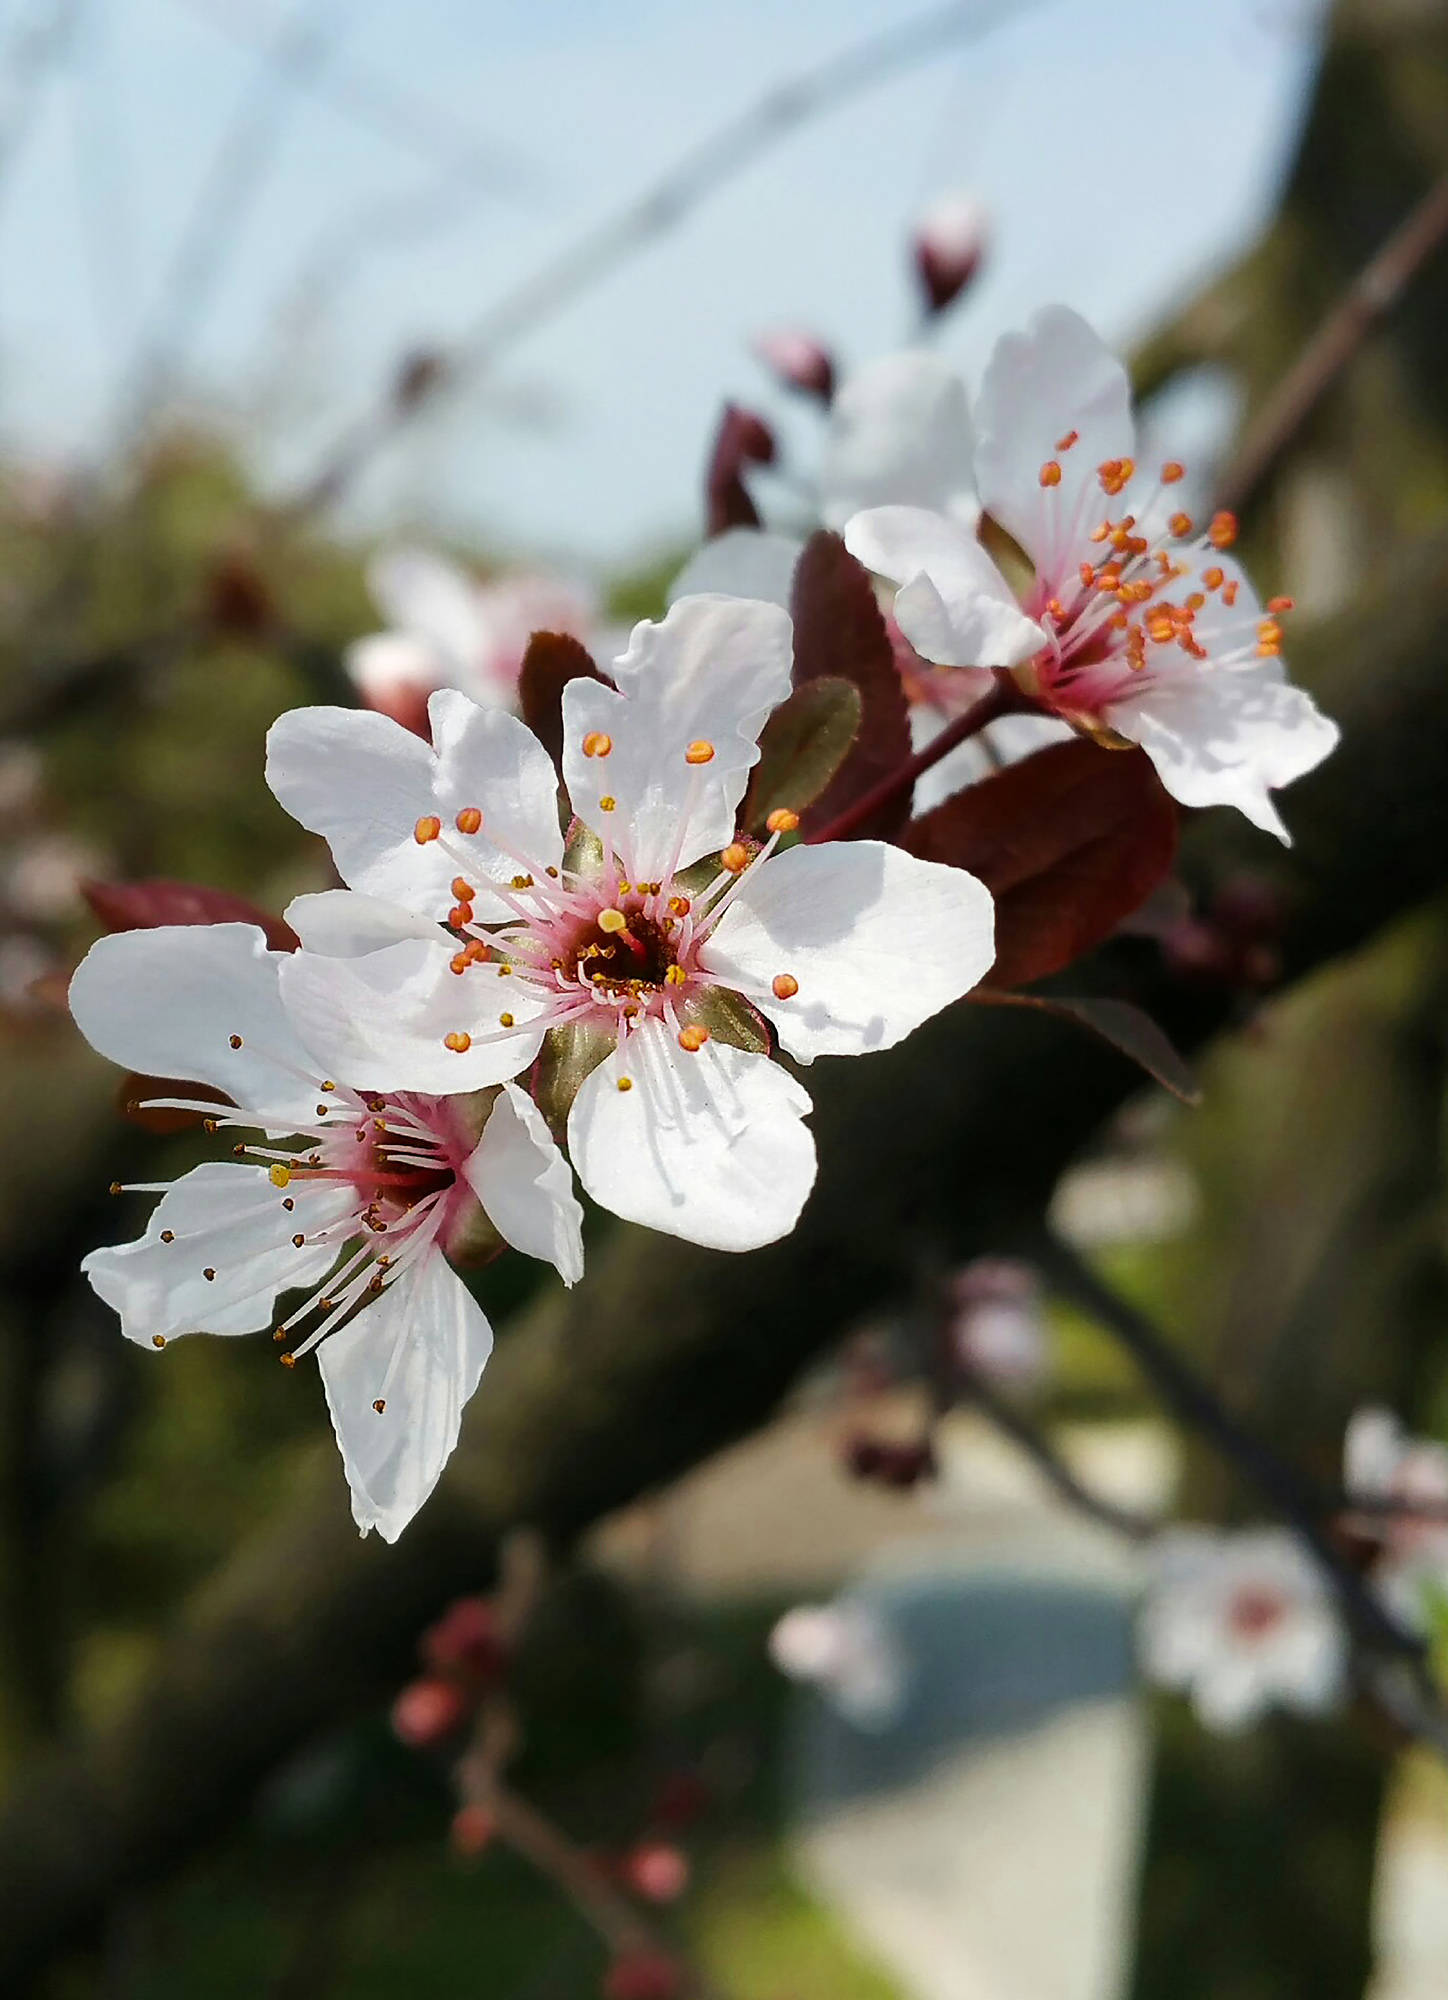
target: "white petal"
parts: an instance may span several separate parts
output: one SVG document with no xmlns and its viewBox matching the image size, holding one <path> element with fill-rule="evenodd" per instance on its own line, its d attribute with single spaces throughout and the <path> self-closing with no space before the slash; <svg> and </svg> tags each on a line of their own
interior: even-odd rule
<svg viewBox="0 0 1448 2000">
<path fill-rule="evenodd" d="M 157 1334 L 169 1340 L 191 1332 L 243 1335 L 272 1325 L 276 1296 L 290 1288 L 319 1285 L 337 1259 L 339 1244 L 309 1241 L 299 1249 L 291 1241 L 296 1232 L 311 1238 L 342 1220 L 356 1203 L 350 1187 L 296 1178 L 288 1191 L 295 1204 L 289 1212 L 265 1168 L 215 1161 L 197 1167 L 173 1184 L 153 1209 L 143 1236 L 131 1243 L 90 1252 L 81 1265 L 98 1295 L 119 1313 L 126 1338 L 149 1347 Z M 161 1231 L 169 1230 L 174 1240 L 162 1242 Z"/>
<path fill-rule="evenodd" d="M 1171 796 L 1187 806 L 1231 805 L 1241 811 L 1253 824 L 1291 844 L 1269 792 L 1314 768 L 1331 752 L 1340 737 L 1336 725 L 1321 714 L 1307 694 L 1282 680 L 1275 663 L 1263 662 L 1264 671 L 1208 669 L 1162 681 L 1131 701 L 1113 704 L 1106 712 L 1111 725 L 1146 750 Z"/>
<path fill-rule="evenodd" d="M 695 1054 L 685 1053 L 662 1023 L 649 1023 L 591 1073 L 574 1102 L 568 1125 L 569 1150 L 581 1182 L 594 1199 L 625 1219 L 716 1249 L 748 1250 L 777 1239 L 792 1230 L 815 1179 L 814 1140 L 801 1120 L 810 1108 L 808 1096 L 794 1078 L 769 1058 L 712 1041 Z M 632 1081 L 629 1091 L 618 1088 L 623 1077 Z"/>
<path fill-rule="evenodd" d="M 300 895 L 290 903 L 284 915 L 306 950 L 332 957 L 358 957 L 412 937 L 436 943 L 442 937 L 437 924 L 381 899 L 350 890 L 334 890 Z"/>
<path fill-rule="evenodd" d="M 348 645 L 343 656 L 347 673 L 366 701 L 379 705 L 398 690 L 421 690 L 428 693 L 448 678 L 448 664 L 428 642 L 405 633 L 370 634 Z"/>
<path fill-rule="evenodd" d="M 795 847 L 752 868 L 699 955 L 702 966 L 743 991 L 774 1024 L 783 1048 L 806 1063 L 820 1055 L 865 1053 L 890 1047 L 975 986 L 994 959 L 992 898 L 981 883 L 961 869 L 919 859 L 883 842 L 861 841 Z M 798 993 L 782 1001 L 771 984 L 782 973 L 798 982 Z"/>
<path fill-rule="evenodd" d="M 1089 534 L 1113 506 L 1099 486 L 1098 469 L 1105 460 L 1128 458 L 1135 450 L 1129 378 L 1118 360 L 1080 316 L 1063 306 L 1049 306 L 1036 315 L 1025 332 L 1008 333 L 998 342 L 986 369 L 975 409 L 976 432 L 975 472 L 981 506 L 1015 538 L 1051 587 L 1090 551 Z M 1061 467 L 1061 482 L 1051 489 L 1041 486 L 1041 467 L 1052 460 Z M 1078 441 L 1063 450 L 1060 441 L 1075 429 Z"/>
<path fill-rule="evenodd" d="M 398 549 L 377 556 L 368 566 L 367 579 L 373 597 L 394 631 L 422 638 L 441 659 L 446 679 L 455 684 L 458 673 L 467 671 L 480 645 L 481 625 L 478 587 L 465 573 L 431 553 L 416 549 Z"/>
<path fill-rule="evenodd" d="M 463 1409 L 476 1389 L 492 1347 L 492 1333 L 486 1317 L 439 1252 L 432 1251 L 319 1347 L 319 1367 L 352 1498 L 353 1517 L 363 1534 L 374 1528 L 389 1542 L 395 1541 L 431 1494 L 457 1442 Z M 373 1405 L 385 1397 L 386 1408 L 379 1413 Z"/>
<path fill-rule="evenodd" d="M 597 832 L 608 830 L 634 880 L 657 878 L 725 845 L 733 838 L 738 807 L 758 754 L 757 737 L 770 712 L 790 691 L 792 632 L 789 616 L 776 605 L 718 595 L 677 601 L 661 623 L 640 622 L 612 672 L 618 691 L 589 680 L 571 681 L 563 692 L 564 777 L 574 811 Z M 612 740 L 608 755 L 585 757 L 582 743 L 595 732 Z M 713 746 L 710 762 L 690 765 L 684 753 L 697 741 Z M 609 812 L 599 804 L 605 796 L 616 802 Z"/>
<path fill-rule="evenodd" d="M 926 660 L 953 667 L 1009 667 L 1028 659 L 1047 642 L 1042 628 L 1021 611 L 1010 586 L 970 530 L 922 508 L 890 505 L 856 514 L 847 524 L 844 537 L 847 547 L 865 566 L 899 585 L 893 612 L 903 634 Z"/>
<path fill-rule="evenodd" d="M 797 539 L 743 526 L 732 528 L 704 543 L 686 564 L 669 588 L 669 603 L 688 596 L 711 594 L 751 599 L 790 608 L 793 574 L 804 544 Z"/>
<path fill-rule="evenodd" d="M 554 1264 L 567 1285 L 575 1284 L 583 1274 L 582 1209 L 574 1194 L 572 1174 L 533 1101 L 515 1086 L 505 1085 L 487 1120 L 481 1138 L 462 1170 L 486 1214 L 507 1242 L 525 1254 Z"/>
<path fill-rule="evenodd" d="M 287 1130 L 311 1119 L 320 1070 L 283 1014 L 278 987 L 278 969 L 292 954 L 270 952 L 261 930 L 247 923 L 159 927 L 104 936 L 92 946 L 71 980 L 68 1000 L 76 1022 L 93 1047 L 110 1060 L 147 1075 L 199 1081 L 221 1091 L 245 1107 L 273 1114 L 262 1122 Z M 233 1034 L 243 1038 L 240 1050 L 230 1047 Z M 302 1069 L 301 1079 L 280 1064 Z"/>
<path fill-rule="evenodd" d="M 550 1003 L 532 984 L 490 962 L 473 966 L 460 977 L 450 970 L 453 950 L 446 944 L 411 939 L 353 959 L 331 958 L 305 951 L 291 955 L 282 972 L 283 1001 L 300 1034 L 334 1073 L 360 1089 L 413 1090 L 441 1096 L 469 1091 L 508 1080 L 532 1062 L 541 1044 L 543 1030 L 530 1031 L 526 1023 Z M 461 1052 L 445 1046 L 445 1036 L 457 1033 L 473 1035 L 473 1045 Z M 511 1012 L 521 1032 L 500 1035 L 502 1012 Z"/>
<path fill-rule="evenodd" d="M 925 352 L 909 351 L 882 357 L 850 374 L 832 402 L 829 433 L 821 462 L 822 518 L 827 526 L 839 528 L 859 509 L 898 503 L 937 509 L 973 522 L 970 421 L 965 390 L 956 372 L 939 357 Z"/>
<path fill-rule="evenodd" d="M 305 826 L 327 839 L 340 873 L 348 885 L 442 922 L 455 899 L 450 888 L 464 853 L 479 913 L 506 915 L 508 906 L 487 896 L 486 883 L 560 863 L 562 847 L 556 800 L 556 775 L 547 754 L 520 721 L 499 709 L 484 710 L 453 689 L 440 689 L 429 698 L 429 717 L 435 750 L 385 715 L 323 707 L 292 711 L 278 719 L 268 737 L 267 781 L 284 807 Z M 468 838 L 455 833 L 455 815 L 467 805 L 484 813 L 484 832 Z M 439 817 L 447 838 L 419 844 L 414 833 L 420 819 Z M 489 829 L 511 851 L 505 854 L 488 839 Z"/>
</svg>

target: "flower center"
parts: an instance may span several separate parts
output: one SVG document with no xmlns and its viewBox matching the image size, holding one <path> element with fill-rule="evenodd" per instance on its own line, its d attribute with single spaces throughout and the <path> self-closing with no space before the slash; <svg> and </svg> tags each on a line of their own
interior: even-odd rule
<svg viewBox="0 0 1448 2000">
<path fill-rule="evenodd" d="M 1280 1596 L 1260 1586 L 1247 1585 L 1233 1595 L 1228 1611 L 1228 1622 L 1233 1634 L 1245 1640 L 1259 1640 L 1279 1626 L 1286 1618 L 1286 1605 Z"/>
<path fill-rule="evenodd" d="M 569 983 L 587 982 L 604 997 L 641 997 L 661 991 L 666 984 L 681 984 L 688 974 L 679 962 L 674 940 L 659 917 L 645 914 L 643 903 L 630 898 L 624 906 L 609 905 L 587 929 L 564 961 L 562 976 Z M 670 927 L 677 934 L 678 925 L 675 919 Z"/>
</svg>

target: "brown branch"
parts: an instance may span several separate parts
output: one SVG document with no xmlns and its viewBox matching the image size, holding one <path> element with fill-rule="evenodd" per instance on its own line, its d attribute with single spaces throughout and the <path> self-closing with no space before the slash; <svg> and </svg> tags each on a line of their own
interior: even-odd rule
<svg viewBox="0 0 1448 2000">
<path fill-rule="evenodd" d="M 1375 326 L 1391 311 L 1414 276 L 1448 237 L 1448 175 L 1434 182 L 1411 212 L 1364 267 L 1274 391 L 1219 481 L 1217 504 L 1239 511 L 1251 501 L 1264 479 Z"/>
<path fill-rule="evenodd" d="M 446 1479 L 396 1549 L 355 1537 L 331 1443 L 319 1441 L 309 1481 L 195 1598 L 156 1656 L 141 1691 L 92 1732 L 37 1762 L 0 1814 L 0 1992 L 93 1924 L 117 1889 L 157 1873 L 238 1811 L 274 1765 L 322 1726 L 383 1698 L 404 1674 L 415 1633 L 450 1597 L 479 1587 L 509 1529 L 529 1522 L 557 1545 L 763 1422 L 809 1362 L 870 1310 L 912 1292 L 921 1242 L 961 1261 L 1007 1242 L 1042 1212 L 1059 1175 L 1140 1080 L 1123 1058 L 1029 1012 L 957 1007 L 888 1054 L 814 1067 L 820 1182 L 794 1236 L 750 1257 L 731 1257 L 623 1229 L 595 1246 L 587 1284 L 539 1303 L 499 1343 Z M 1448 622 L 1448 532 L 1407 550 L 1374 597 L 1296 647 L 1295 660 L 1345 727 L 1342 748 L 1283 800 L 1297 843 L 1278 863 L 1290 911 L 1282 950 L 1294 977 L 1356 947 L 1448 883 L 1448 676 L 1442 672 L 1442 632 Z M 1133 994 L 1187 1050 L 1226 1023 L 1229 998 L 1189 990 L 1143 965 Z M 1218 813 L 1192 828 L 1185 864 L 1203 882 L 1266 858 L 1264 837 Z"/>
</svg>

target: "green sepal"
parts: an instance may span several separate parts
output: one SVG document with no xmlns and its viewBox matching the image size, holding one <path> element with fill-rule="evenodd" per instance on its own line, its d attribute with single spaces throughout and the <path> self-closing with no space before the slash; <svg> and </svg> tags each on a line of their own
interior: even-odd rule
<svg viewBox="0 0 1448 2000">
<path fill-rule="evenodd" d="M 800 814 L 823 793 L 843 764 L 858 736 L 864 706 L 858 687 L 843 678 L 823 676 L 804 682 L 772 713 L 760 736 L 760 758 L 753 772 L 741 816 L 741 826 L 762 833 L 769 815 L 780 808 Z"/>
</svg>

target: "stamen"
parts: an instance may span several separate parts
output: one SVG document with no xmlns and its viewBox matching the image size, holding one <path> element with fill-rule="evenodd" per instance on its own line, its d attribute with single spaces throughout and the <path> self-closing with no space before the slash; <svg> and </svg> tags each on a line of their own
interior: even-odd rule
<svg viewBox="0 0 1448 2000">
<path fill-rule="evenodd" d="M 1074 428 L 1057 441 L 1055 449 L 1062 454 L 1074 447 L 1079 440 L 1079 431 Z"/>
<path fill-rule="evenodd" d="M 617 1079 L 617 1088 L 622 1094 L 631 1091 L 633 1087 L 632 1079 L 626 1076 Z"/>
<path fill-rule="evenodd" d="M 704 765 L 712 761 L 716 753 L 713 744 L 705 739 L 696 739 L 689 744 L 685 752 L 685 761 L 691 765 Z"/>
<path fill-rule="evenodd" d="M 284 1189 L 288 1186 L 291 1176 L 289 1166 L 279 1162 L 271 1165 L 269 1169 L 269 1177 L 273 1185 L 279 1189 Z"/>
<path fill-rule="evenodd" d="M 441 831 L 441 821 L 436 815 L 428 815 L 419 818 L 415 823 L 414 838 L 418 845 L 425 845 L 439 838 Z"/>
<path fill-rule="evenodd" d="M 1224 550 L 1232 546 L 1238 536 L 1238 523 L 1235 515 L 1226 510 L 1221 510 L 1214 516 L 1207 532 L 1212 545 L 1220 550 Z"/>
<path fill-rule="evenodd" d="M 748 866 L 749 860 L 748 849 L 741 843 L 735 841 L 722 850 L 719 857 L 721 868 L 736 876 Z"/>
<path fill-rule="evenodd" d="M 233 1034 L 228 1037 L 230 1047 L 234 1050 L 238 1050 L 242 1048 L 243 1044 L 243 1038 L 238 1034 Z"/>
<path fill-rule="evenodd" d="M 1062 477 L 1062 468 L 1057 460 L 1048 460 L 1039 468 L 1039 483 L 1044 488 L 1053 488 L 1060 485 Z"/>
<path fill-rule="evenodd" d="M 616 809 L 617 801 L 612 795 L 605 795 L 599 798 L 599 809 L 605 813 L 611 813 Z"/>
<path fill-rule="evenodd" d="M 781 973 L 774 976 L 771 983 L 771 989 L 775 997 L 782 1001 L 794 997 L 799 991 L 798 981 L 789 973 Z"/>
<path fill-rule="evenodd" d="M 460 1053 L 466 1052 L 471 1045 L 471 1036 L 464 1031 L 453 1031 L 443 1038 L 444 1046 L 453 1052 Z"/>
<path fill-rule="evenodd" d="M 456 814 L 455 823 L 457 830 L 467 835 L 476 834 L 482 826 L 483 816 L 479 808 L 471 806 L 462 809 Z"/>
<path fill-rule="evenodd" d="M 613 746 L 611 737 L 604 732 L 592 731 L 585 735 L 582 745 L 583 754 L 589 758 L 609 756 Z"/>
<path fill-rule="evenodd" d="M 159 1334 L 154 1334 L 151 1338 L 151 1344 L 158 1349 L 162 1349 L 166 1346 L 167 1342 L 166 1336 Z"/>
<path fill-rule="evenodd" d="M 1185 475 L 1185 467 L 1180 461 L 1170 460 L 1162 465 L 1160 476 L 1163 484 L 1173 484 L 1179 482 Z"/>
<path fill-rule="evenodd" d="M 683 1029 L 678 1036 L 679 1045 L 687 1052 L 697 1053 L 709 1039 L 709 1031 L 700 1025 L 691 1024 Z"/>
</svg>

